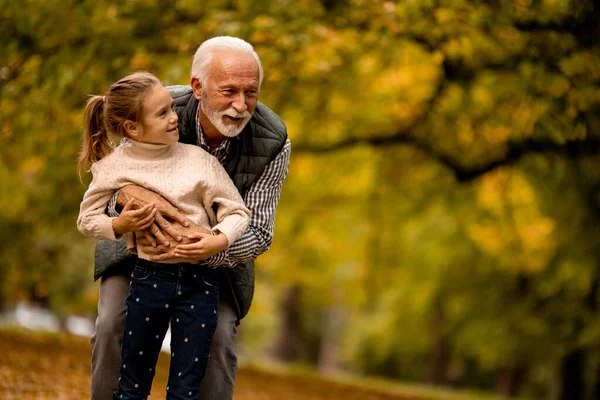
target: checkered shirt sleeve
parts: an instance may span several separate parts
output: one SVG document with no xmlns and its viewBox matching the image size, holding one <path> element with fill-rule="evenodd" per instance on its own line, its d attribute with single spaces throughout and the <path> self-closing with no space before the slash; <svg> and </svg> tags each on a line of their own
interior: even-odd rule
<svg viewBox="0 0 600 400">
<path fill-rule="evenodd" d="M 252 213 L 249 225 L 245 233 L 227 249 L 207 259 L 206 264 L 212 267 L 234 267 L 240 264 L 244 264 L 256 258 L 271 247 L 274 230 L 274 225 L 276 208 L 280 198 L 283 182 L 288 173 L 291 150 L 291 144 L 288 138 L 281 151 L 276 157 L 265 169 L 261 177 L 250 187 L 244 199 L 246 205 Z"/>
<path fill-rule="evenodd" d="M 120 190 L 116 190 L 112 197 L 110 199 L 107 205 L 107 214 L 111 217 L 115 218 L 119 216 L 119 214 L 116 210 L 117 202 L 119 191 Z"/>
</svg>

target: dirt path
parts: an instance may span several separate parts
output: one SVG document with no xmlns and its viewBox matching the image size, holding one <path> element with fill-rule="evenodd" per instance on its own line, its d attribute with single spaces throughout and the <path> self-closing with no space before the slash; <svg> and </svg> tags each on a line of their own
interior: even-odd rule
<svg viewBox="0 0 600 400">
<path fill-rule="evenodd" d="M 76 400 L 89 399 L 90 344 L 85 338 L 61 335 L 49 335 L 0 330 L 0 400 L 40 400 L 44 399 L 61 400 Z M 395 395 L 310 377 L 270 373 L 252 368 L 240 368 L 238 375 L 234 400 L 408 400 L 427 400 L 423 397 Z M 150 399 L 164 399 L 168 368 L 168 354 L 161 353 L 152 392 Z"/>
</svg>

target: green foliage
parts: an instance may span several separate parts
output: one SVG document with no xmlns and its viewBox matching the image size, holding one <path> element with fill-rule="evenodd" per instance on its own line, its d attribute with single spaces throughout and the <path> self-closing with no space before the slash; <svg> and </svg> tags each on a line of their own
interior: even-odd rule
<svg viewBox="0 0 600 400">
<path fill-rule="evenodd" d="M 337 346 L 337 365 L 352 370 L 420 380 L 429 372 L 436 348 L 445 342 L 444 383 L 491 385 L 488 377 L 514 367 L 530 371 L 524 387 L 538 398 L 552 395 L 554 370 L 568 352 L 582 348 L 589 356 L 586 384 L 591 385 L 597 375 L 600 334 L 598 308 L 600 229 L 600 57 L 597 2 L 573 0 L 537 1 L 469 1 L 465 0 L 389 1 L 371 0 L 294 2 L 274 0 L 257 4 L 247 1 L 29 1 L 0 3 L 0 34 L 0 150 L 0 304 L 37 295 L 61 312 L 93 312 L 94 288 L 90 284 L 93 241 L 81 238 L 74 226 L 84 186 L 77 181 L 75 163 L 80 144 L 81 112 L 88 94 L 101 93 L 119 77 L 141 68 L 156 73 L 166 84 L 187 84 L 192 54 L 201 41 L 215 35 L 241 36 L 255 45 L 267 74 L 259 98 L 285 120 L 293 146 L 292 163 L 278 210 L 274 248 L 259 258 L 257 299 L 245 326 L 253 337 L 246 342 L 261 349 L 269 348 L 283 319 L 273 316 L 287 285 L 301 287 L 301 330 L 315 355 Z M 326 335 L 334 309 L 337 335 Z"/>
</svg>

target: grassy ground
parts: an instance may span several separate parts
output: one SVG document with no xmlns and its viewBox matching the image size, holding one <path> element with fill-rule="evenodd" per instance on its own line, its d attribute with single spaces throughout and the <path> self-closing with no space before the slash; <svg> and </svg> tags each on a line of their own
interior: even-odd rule
<svg viewBox="0 0 600 400">
<path fill-rule="evenodd" d="M 88 339 L 64 335 L 54 335 L 12 330 L 0 330 L 0 400 L 40 400 L 44 399 L 61 400 L 79 400 L 89 398 L 90 345 Z M 463 393 L 443 392 L 411 386 L 392 385 L 369 382 L 350 382 L 344 379 L 325 379 L 312 374 L 292 373 L 257 367 L 241 367 L 238 373 L 234 400 L 400 400 L 490 400 L 490 398 Z M 150 399 L 164 399 L 168 368 L 168 354 L 161 353 Z"/>
</svg>

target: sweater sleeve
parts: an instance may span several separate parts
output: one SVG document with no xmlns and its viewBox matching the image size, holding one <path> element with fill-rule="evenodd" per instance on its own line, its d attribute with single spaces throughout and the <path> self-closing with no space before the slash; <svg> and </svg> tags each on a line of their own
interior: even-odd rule
<svg viewBox="0 0 600 400">
<path fill-rule="evenodd" d="M 92 166 L 92 170 L 93 179 L 84 195 L 83 199 L 80 205 L 80 210 L 77 222 L 78 229 L 83 235 L 97 239 L 114 240 L 119 240 L 122 235 L 116 236 L 112 227 L 112 222 L 114 218 L 105 214 L 106 206 L 114 192 L 115 188 L 105 176 L 104 172 L 98 166 L 98 162 Z"/>
<path fill-rule="evenodd" d="M 209 187 L 203 200 L 204 208 L 208 210 L 216 208 L 216 216 L 217 224 L 212 227 L 213 231 L 222 232 L 228 238 L 228 247 L 243 235 L 249 223 L 251 213 L 245 205 L 237 189 L 224 169 L 219 163 L 217 159 L 211 156 L 209 160 L 208 167 L 209 172 L 208 179 Z"/>
</svg>

